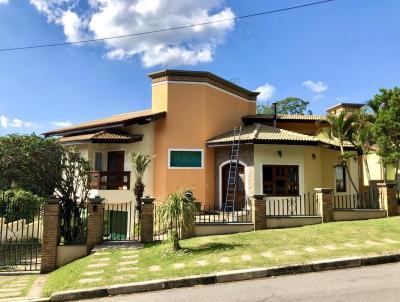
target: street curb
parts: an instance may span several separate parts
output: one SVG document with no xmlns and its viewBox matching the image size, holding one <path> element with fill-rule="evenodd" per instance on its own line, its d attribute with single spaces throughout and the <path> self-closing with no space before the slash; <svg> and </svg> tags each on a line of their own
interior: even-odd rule
<svg viewBox="0 0 400 302">
<path fill-rule="evenodd" d="M 389 254 L 377 256 L 341 258 L 317 261 L 307 264 L 301 264 L 278 267 L 261 268 L 257 268 L 220 272 L 210 274 L 169 279 L 164 279 L 139 282 L 86 289 L 65 291 L 52 294 L 48 301 L 68 301 L 113 296 L 123 294 L 129 294 L 154 291 L 184 287 L 190 287 L 198 285 L 204 285 L 256 279 L 280 276 L 339 269 L 351 268 L 389 263 L 400 262 L 400 254 Z"/>
</svg>

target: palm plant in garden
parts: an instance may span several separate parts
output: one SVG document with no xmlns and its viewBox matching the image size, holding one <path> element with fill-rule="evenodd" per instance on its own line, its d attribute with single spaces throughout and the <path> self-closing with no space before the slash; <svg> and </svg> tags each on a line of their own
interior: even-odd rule
<svg viewBox="0 0 400 302">
<path fill-rule="evenodd" d="M 357 149 L 357 150 L 362 156 L 364 166 L 365 166 L 368 182 L 369 184 L 371 179 L 370 172 L 368 162 L 368 154 L 370 153 L 373 142 L 373 135 L 372 130 L 373 124 L 375 120 L 375 115 L 367 111 L 368 109 L 364 107 L 363 109 L 356 113 L 354 113 L 356 120 L 354 123 L 354 131 L 352 135 L 351 141 Z"/>
<path fill-rule="evenodd" d="M 135 183 L 134 188 L 134 192 L 136 200 L 136 210 L 137 210 L 139 214 L 139 218 L 140 220 L 141 206 L 141 198 L 143 197 L 145 186 L 143 182 L 143 177 L 145 172 L 152 160 L 153 160 L 155 156 L 151 156 L 147 154 L 137 153 L 136 152 L 131 154 L 131 161 L 136 180 Z"/>
<path fill-rule="evenodd" d="M 157 213 L 164 228 L 170 231 L 173 251 L 177 251 L 181 249 L 179 241 L 179 233 L 182 232 L 186 235 L 195 224 L 196 204 L 195 206 L 193 195 L 190 190 L 181 190 L 168 195 L 167 200 L 161 205 L 157 208 Z"/>
<path fill-rule="evenodd" d="M 355 155 L 345 151 L 344 146 L 346 141 L 351 141 L 355 130 L 355 125 L 357 121 L 357 115 L 354 114 L 345 110 L 344 110 L 339 113 L 335 115 L 333 114 L 328 114 L 326 118 L 331 127 L 322 128 L 321 134 L 326 136 L 330 139 L 333 139 L 337 141 L 339 145 L 341 154 L 340 157 L 341 165 L 343 165 L 350 181 L 354 189 L 358 194 L 358 191 L 352 178 L 347 164 L 347 160 Z"/>
</svg>

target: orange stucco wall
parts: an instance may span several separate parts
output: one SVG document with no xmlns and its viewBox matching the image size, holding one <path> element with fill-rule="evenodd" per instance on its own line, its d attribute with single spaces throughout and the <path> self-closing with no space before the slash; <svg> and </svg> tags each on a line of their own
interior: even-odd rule
<svg viewBox="0 0 400 302">
<path fill-rule="evenodd" d="M 156 111 L 167 110 L 166 119 L 155 121 L 155 151 L 156 157 L 154 163 L 154 194 L 156 198 L 161 199 L 170 193 L 178 189 L 187 188 L 193 189 L 196 198 L 206 204 L 214 204 L 214 149 L 205 147 L 205 141 L 210 138 L 240 125 L 242 116 L 256 113 L 256 101 L 247 101 L 211 86 L 202 84 L 161 82 L 152 86 L 152 109 Z M 168 169 L 168 152 L 168 148 L 204 149 L 204 169 Z"/>
</svg>

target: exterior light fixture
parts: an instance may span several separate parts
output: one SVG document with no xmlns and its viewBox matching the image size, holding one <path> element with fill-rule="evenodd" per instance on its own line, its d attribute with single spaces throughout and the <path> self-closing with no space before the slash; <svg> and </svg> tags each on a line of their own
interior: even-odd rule
<svg viewBox="0 0 400 302">
<path fill-rule="evenodd" d="M 314 153 L 312 153 L 312 159 L 315 160 L 316 160 L 317 155 Z"/>
<path fill-rule="evenodd" d="M 282 152 L 280 149 L 278 152 L 279 157 L 282 158 L 283 153 Z"/>
</svg>

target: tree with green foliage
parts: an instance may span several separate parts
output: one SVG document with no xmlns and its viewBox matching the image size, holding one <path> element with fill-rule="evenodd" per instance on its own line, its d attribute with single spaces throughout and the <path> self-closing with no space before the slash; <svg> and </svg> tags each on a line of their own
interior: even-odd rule
<svg viewBox="0 0 400 302">
<path fill-rule="evenodd" d="M 156 156 L 151 156 L 147 154 L 143 154 L 134 152 L 131 156 L 131 161 L 136 180 L 135 179 L 134 192 L 136 199 L 136 211 L 137 209 L 139 215 L 139 219 L 140 219 L 141 209 L 141 198 L 143 197 L 145 186 L 143 182 L 143 177 L 146 170 L 151 162 L 154 158 Z"/>
<path fill-rule="evenodd" d="M 368 162 L 368 154 L 370 154 L 373 143 L 373 138 L 372 129 L 374 124 L 375 118 L 374 111 L 371 112 L 368 107 L 364 107 L 358 112 L 353 113 L 355 117 L 355 121 L 353 125 L 353 130 L 352 134 L 351 141 L 356 148 L 359 154 L 361 154 L 366 171 L 367 179 L 370 184 L 371 179 L 369 167 Z"/>
<path fill-rule="evenodd" d="M 0 217 L 6 218 L 2 223 L 7 223 L 19 220 L 24 219 L 29 223 L 33 221 L 39 210 L 42 204 L 44 199 L 33 194 L 33 193 L 17 188 L 0 192 Z"/>
<path fill-rule="evenodd" d="M 0 190 L 12 190 L 19 194 L 19 189 L 30 192 L 43 198 L 53 195 L 59 196 L 61 207 L 61 217 L 62 221 L 61 234 L 64 238 L 65 242 L 70 243 L 76 241 L 78 237 L 83 237 L 83 213 L 89 192 L 89 162 L 81 156 L 77 149 L 65 146 L 54 139 L 49 139 L 34 134 L 30 135 L 11 135 L 0 138 Z M 33 203 L 35 199 L 31 195 Z"/>
<path fill-rule="evenodd" d="M 177 251 L 181 249 L 179 241 L 179 233 L 182 232 L 187 234 L 188 230 L 195 226 L 195 216 L 197 208 L 194 202 L 193 193 L 189 190 L 181 190 L 168 195 L 167 200 L 158 207 L 157 213 L 164 228 L 171 232 L 172 250 Z"/>
<path fill-rule="evenodd" d="M 332 114 L 327 115 L 326 119 L 330 125 L 330 127 L 326 127 L 321 129 L 321 134 L 325 136 L 330 139 L 336 140 L 339 145 L 340 149 L 340 164 L 344 166 L 347 175 L 354 189 L 358 194 L 358 190 L 352 178 L 348 167 L 347 160 L 355 156 L 354 154 L 345 151 L 344 145 L 346 141 L 351 141 L 354 133 L 355 125 L 357 121 L 357 116 L 354 114 L 345 110 L 336 115 Z"/>
<path fill-rule="evenodd" d="M 309 102 L 296 97 L 288 97 L 284 99 L 276 102 L 277 108 L 277 113 L 280 114 L 296 114 L 305 115 L 306 113 L 310 115 L 312 114 L 312 110 L 307 110 L 308 105 L 309 107 Z M 269 103 L 265 105 L 258 105 L 257 112 L 261 114 L 273 114 L 273 107 Z"/>
<path fill-rule="evenodd" d="M 386 171 L 388 164 L 389 165 L 395 165 L 395 175 L 399 174 L 398 173 L 400 157 L 400 87 L 395 87 L 392 89 L 380 89 L 380 93 L 375 95 L 373 99 L 368 102 L 376 105 L 377 111 L 376 120 L 372 129 L 374 137 L 378 146 L 378 155 L 380 156 L 382 163 Z M 385 170 L 385 181 L 388 179 Z"/>
<path fill-rule="evenodd" d="M 14 187 L 20 188 L 40 196 L 47 197 L 53 193 L 56 186 L 58 177 L 56 178 L 49 177 L 49 175 L 54 175 L 62 172 L 62 165 L 61 158 L 65 151 L 64 147 L 54 139 L 47 139 L 33 134 L 31 135 L 9 135 L 4 137 L 0 137 L 0 189 L 4 190 L 8 190 Z"/>
</svg>

